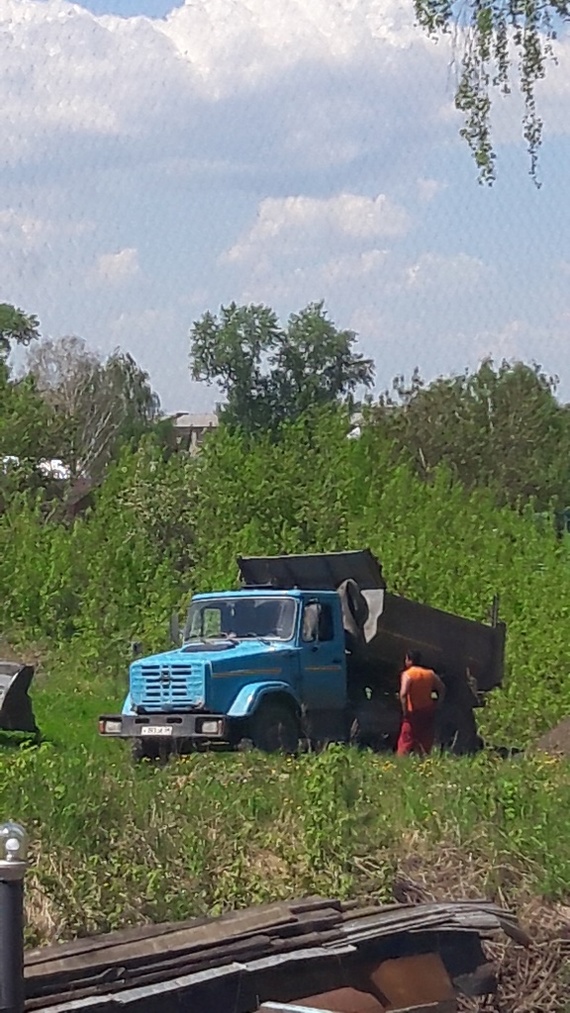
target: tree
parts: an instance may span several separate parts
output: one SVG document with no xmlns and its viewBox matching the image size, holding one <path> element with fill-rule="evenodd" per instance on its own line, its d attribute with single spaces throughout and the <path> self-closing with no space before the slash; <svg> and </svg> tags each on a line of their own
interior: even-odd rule
<svg viewBox="0 0 570 1013">
<path fill-rule="evenodd" d="M 149 384 L 148 376 L 130 355 L 116 351 L 104 361 L 88 348 L 83 339 L 72 336 L 53 341 L 45 339 L 28 354 L 28 370 L 44 400 L 55 412 L 59 421 L 60 456 L 69 468 L 72 478 L 80 477 L 99 478 L 121 442 L 138 437 L 159 417 L 159 400 Z"/>
<path fill-rule="evenodd" d="M 383 395 L 375 412 L 376 418 L 396 439 L 402 454 L 411 455 L 416 468 L 423 477 L 429 477 L 440 463 L 445 463 L 466 487 L 493 488 L 499 502 L 515 505 L 535 498 L 539 509 L 548 509 L 554 499 L 562 509 L 570 503 L 570 411 L 556 399 L 557 378 L 545 375 L 538 365 L 503 362 L 498 366 L 486 359 L 476 372 L 438 379 L 427 388 L 416 371 L 408 388 L 402 376 L 395 379 L 392 393 Z"/>
<path fill-rule="evenodd" d="M 10 304 L 2 303 L 0 307 L 0 358 L 4 358 L 9 355 L 13 344 L 26 345 L 39 337 L 39 322 L 36 316 L 26 314 L 21 310 Z"/>
<path fill-rule="evenodd" d="M 299 313 L 290 315 L 286 328 L 280 325 L 276 315 L 270 308 L 260 305 L 238 306 L 234 303 L 221 309 L 219 318 L 208 312 L 193 324 L 190 334 L 190 360 L 193 379 L 217 384 L 227 399 L 221 413 L 227 423 L 249 431 L 273 429 L 283 422 L 295 420 L 309 408 L 316 408 L 337 402 L 352 404 L 358 387 L 371 387 L 373 380 L 373 362 L 354 351 L 356 336 L 353 331 L 337 329 L 319 302 L 310 304 Z"/>
<path fill-rule="evenodd" d="M 28 345 L 39 337 L 39 320 L 33 315 L 27 314 L 10 304 L 0 304 L 0 512 L 2 512 L 12 496 L 40 489 L 46 485 L 46 476 L 41 472 L 40 461 L 53 456 L 54 442 L 54 413 L 38 393 L 33 377 L 14 378 L 8 363 L 8 357 L 14 345 Z"/>
<path fill-rule="evenodd" d="M 570 0 L 469 0 L 468 4 L 454 0 L 413 0 L 418 23 L 433 37 L 453 33 L 455 44 L 461 50 L 459 80 L 455 99 L 456 107 L 464 115 L 464 126 L 461 133 L 471 149 L 479 170 L 480 182 L 492 183 L 495 178 L 495 153 L 492 145 L 490 124 L 493 88 L 507 95 L 511 89 L 511 67 L 516 57 L 519 77 L 519 87 L 524 100 L 523 133 L 529 155 L 531 176 L 537 183 L 537 159 L 542 137 L 542 121 L 538 114 L 535 97 L 535 84 L 545 76 L 547 59 L 554 58 L 553 45 L 558 30 L 570 17 Z"/>
<path fill-rule="evenodd" d="M 54 458 L 56 428 L 54 414 L 36 390 L 33 378 L 27 377 L 15 380 L 10 376 L 6 363 L 0 360 L 0 515 L 13 497 L 19 493 L 25 494 L 50 487 L 50 477 L 43 472 L 41 462 Z"/>
</svg>

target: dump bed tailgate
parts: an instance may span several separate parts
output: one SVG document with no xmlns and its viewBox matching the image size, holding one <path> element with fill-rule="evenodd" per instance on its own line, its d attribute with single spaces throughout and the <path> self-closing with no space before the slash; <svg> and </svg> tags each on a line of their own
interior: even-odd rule
<svg viewBox="0 0 570 1013">
<path fill-rule="evenodd" d="M 352 578 L 362 590 L 383 589 L 387 586 L 382 573 L 382 566 L 370 551 L 370 549 L 356 551 L 262 557 L 238 557 L 239 570 L 244 583 L 249 586 L 271 586 L 282 589 L 298 588 L 304 590 L 335 590 L 345 581 Z"/>
</svg>

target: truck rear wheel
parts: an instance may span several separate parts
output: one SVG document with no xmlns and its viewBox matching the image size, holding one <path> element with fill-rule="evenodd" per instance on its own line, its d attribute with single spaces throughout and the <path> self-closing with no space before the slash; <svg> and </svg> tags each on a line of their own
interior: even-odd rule
<svg viewBox="0 0 570 1013">
<path fill-rule="evenodd" d="M 269 703 L 261 705 L 253 716 L 250 723 L 251 738 L 255 748 L 268 753 L 282 752 L 288 754 L 293 754 L 298 752 L 300 732 L 299 723 L 292 709 L 284 704 Z"/>
</svg>

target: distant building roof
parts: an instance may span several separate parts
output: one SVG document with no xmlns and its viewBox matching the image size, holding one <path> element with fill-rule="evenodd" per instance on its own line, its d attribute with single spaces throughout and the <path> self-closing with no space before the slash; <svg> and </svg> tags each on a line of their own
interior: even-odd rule
<svg viewBox="0 0 570 1013">
<path fill-rule="evenodd" d="M 207 432 L 217 428 L 219 424 L 218 416 L 214 413 L 197 413 L 179 412 L 171 414 L 167 417 L 172 423 L 178 447 L 186 450 L 193 454 L 197 453 Z"/>
<path fill-rule="evenodd" d="M 219 425 L 219 421 L 218 416 L 214 413 L 199 413 L 177 412 L 167 416 L 172 422 L 177 429 L 201 429 L 214 428 Z"/>
</svg>

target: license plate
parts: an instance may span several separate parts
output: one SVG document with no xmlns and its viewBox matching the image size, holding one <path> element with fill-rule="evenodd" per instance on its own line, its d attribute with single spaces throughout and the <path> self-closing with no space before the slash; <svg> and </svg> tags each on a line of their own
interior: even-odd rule
<svg viewBox="0 0 570 1013">
<path fill-rule="evenodd" d="M 149 725 L 141 727 L 141 734 L 144 736 L 151 736 L 155 737 L 162 736 L 171 736 L 173 731 L 173 726 L 155 726 Z"/>
</svg>

